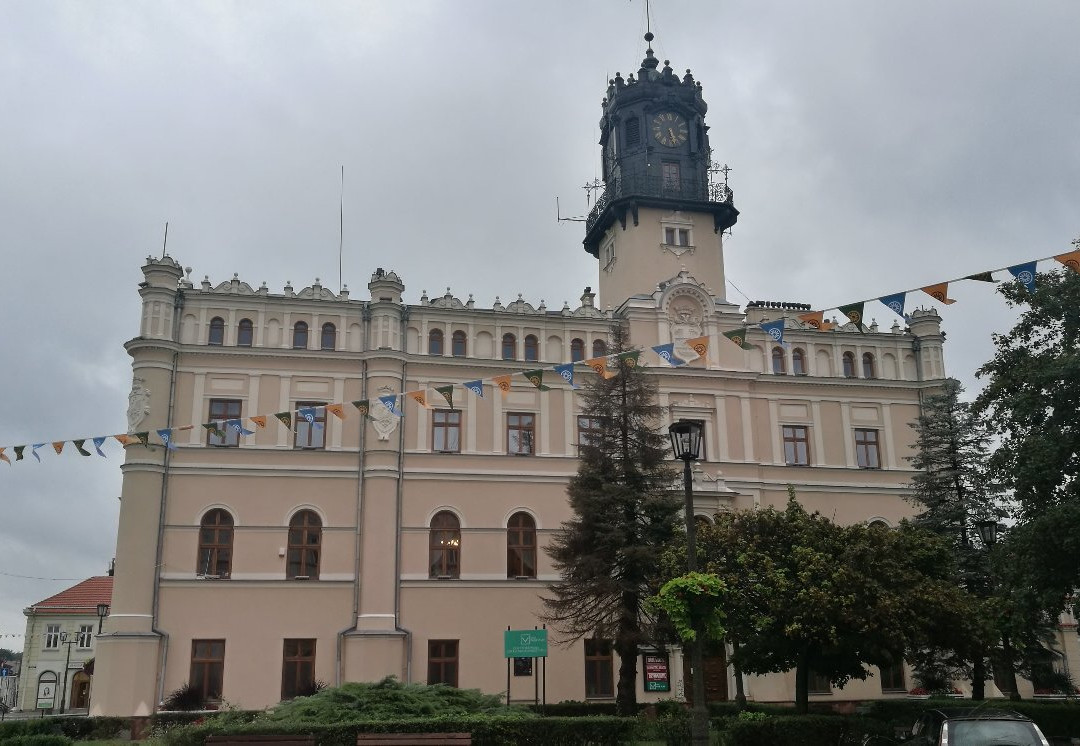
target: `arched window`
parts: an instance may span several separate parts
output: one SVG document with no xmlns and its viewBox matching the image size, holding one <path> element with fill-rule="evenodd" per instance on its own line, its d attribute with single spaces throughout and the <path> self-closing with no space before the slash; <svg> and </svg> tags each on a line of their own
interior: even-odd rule
<svg viewBox="0 0 1080 746">
<path fill-rule="evenodd" d="M 321 332 L 321 349 L 332 351 L 336 349 L 336 328 L 334 324 L 327 322 L 322 325 Z"/>
<path fill-rule="evenodd" d="M 593 341 L 592 350 L 592 357 L 602 357 L 607 355 L 607 349 L 606 342 L 600 338 Z"/>
<path fill-rule="evenodd" d="M 512 334 L 508 333 L 503 335 L 502 342 L 502 360 L 512 360 L 516 359 L 516 337 Z"/>
<path fill-rule="evenodd" d="M 844 377 L 851 378 L 856 377 L 855 366 L 855 361 L 854 354 L 850 352 L 844 352 L 842 357 L 843 371 Z"/>
<path fill-rule="evenodd" d="M 240 321 L 238 325 L 237 338 L 237 346 L 251 347 L 253 343 L 253 325 L 251 320 L 245 318 Z"/>
<path fill-rule="evenodd" d="M 875 365 L 874 356 L 870 353 L 864 353 L 862 359 L 863 377 L 869 379 L 875 378 Z"/>
<path fill-rule="evenodd" d="M 443 345 L 444 339 L 442 330 L 437 329 L 433 329 L 429 332 L 428 345 L 428 354 L 440 356 L 443 355 Z"/>
<path fill-rule="evenodd" d="M 208 511 L 201 520 L 196 575 L 226 578 L 231 575 L 231 560 L 233 540 L 233 518 L 227 511 L 219 508 Z"/>
<path fill-rule="evenodd" d="M 460 330 L 453 332 L 452 339 L 452 357 L 465 357 L 467 354 L 467 336 L 465 331 Z"/>
<path fill-rule="evenodd" d="M 295 349 L 307 349 L 308 343 L 308 323 L 300 321 L 294 325 L 293 342 L 292 347 Z"/>
<path fill-rule="evenodd" d="M 571 362 L 576 362 L 584 360 L 585 350 L 585 344 L 583 340 L 579 338 L 575 338 L 571 340 L 570 352 L 571 350 Z"/>
<path fill-rule="evenodd" d="M 525 361 L 538 361 L 539 357 L 539 345 L 537 337 L 533 335 L 527 335 L 524 340 Z"/>
<path fill-rule="evenodd" d="M 456 516 L 448 511 L 440 511 L 431 519 L 429 539 L 429 578 L 460 578 L 460 546 L 461 540 L 460 525 Z"/>
<path fill-rule="evenodd" d="M 296 513 L 290 521 L 288 540 L 287 566 L 286 579 L 318 579 L 322 528 L 321 521 L 316 513 L 310 510 L 303 510 Z"/>
<path fill-rule="evenodd" d="M 209 345 L 223 345 L 224 339 L 224 320 L 220 317 L 213 317 L 210 322 L 208 342 Z"/>
<path fill-rule="evenodd" d="M 785 365 L 785 359 L 783 351 L 780 347 L 774 347 L 771 354 L 772 362 L 772 370 L 774 374 L 785 374 L 786 370 Z"/>
<path fill-rule="evenodd" d="M 795 348 L 792 353 L 792 359 L 793 373 L 796 375 L 807 375 L 805 352 L 800 348 Z"/>
<path fill-rule="evenodd" d="M 509 519 L 507 530 L 507 578 L 536 578 L 536 533 L 534 520 L 527 512 L 517 512 Z"/>
</svg>

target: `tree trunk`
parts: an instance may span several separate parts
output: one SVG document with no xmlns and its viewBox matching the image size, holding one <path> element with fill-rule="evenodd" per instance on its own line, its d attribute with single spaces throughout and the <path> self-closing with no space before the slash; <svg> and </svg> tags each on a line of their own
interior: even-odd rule
<svg viewBox="0 0 1080 746">
<path fill-rule="evenodd" d="M 808 708 L 809 666 L 806 655 L 802 655 L 797 663 L 796 672 L 796 682 L 795 709 L 798 714 L 807 714 Z"/>
<path fill-rule="evenodd" d="M 737 662 L 738 646 L 736 642 L 732 640 L 732 662 L 736 693 L 735 700 L 737 707 L 737 711 L 742 711 L 746 709 L 746 698 L 744 688 L 743 674 L 741 668 Z"/>
<path fill-rule="evenodd" d="M 639 651 L 640 632 L 638 628 L 638 614 L 640 604 L 638 594 L 631 592 L 625 592 L 621 595 L 619 624 L 614 647 L 620 658 L 619 672 L 616 690 L 616 701 L 617 713 L 622 716 L 633 716 L 637 714 L 636 688 L 637 678 L 637 658 Z"/>
<path fill-rule="evenodd" d="M 976 700 L 980 701 L 985 699 L 985 685 L 986 673 L 985 658 L 982 650 L 979 650 L 974 657 L 972 669 L 972 700 Z"/>
</svg>

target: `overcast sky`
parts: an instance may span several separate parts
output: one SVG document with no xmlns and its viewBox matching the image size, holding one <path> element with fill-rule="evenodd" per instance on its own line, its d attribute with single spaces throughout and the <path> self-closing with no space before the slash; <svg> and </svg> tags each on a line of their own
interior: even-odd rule
<svg viewBox="0 0 1080 746">
<path fill-rule="evenodd" d="M 639 0 L 396 2 L 0 2 L 0 417 L 0 446 L 123 432 L 132 371 L 122 344 L 138 333 L 140 267 L 148 254 L 160 255 L 165 221 L 169 221 L 168 254 L 216 284 L 232 277 L 279 292 L 289 279 L 298 290 L 317 278 L 336 289 L 340 168 L 344 167 L 344 281 L 360 299 L 376 266 L 401 273 L 407 302 L 451 290 L 483 307 L 518 297 L 556 309 L 598 281 L 596 261 L 582 250 L 583 224 L 556 221 L 555 196 L 568 216 L 587 211 L 582 185 L 599 175 L 598 121 L 607 78 L 636 71 L 644 54 L 645 8 Z M 1072 0 L 1025 3 L 984 0 L 877 2 L 656 1 L 652 5 L 656 55 L 703 82 L 715 156 L 728 164 L 740 218 L 725 246 L 728 277 L 749 299 L 798 301 L 821 309 L 1066 251 L 1080 232 L 1080 68 L 1076 46 L 1080 4 Z M 24 632 L 21 609 L 107 567 L 114 550 L 122 453 L 113 443 L 105 460 L 64 453 L 0 468 L 0 635 Z M 992 355 L 991 333 L 1010 328 L 1014 316 L 988 285 L 964 283 L 951 288 L 957 304 L 943 309 L 948 372 L 976 390 L 975 370 Z M 887 328 L 895 318 L 877 303 L 866 313 Z M 22 647 L 22 638 L 1 637 L 0 647 Z M 743 305 L 747 299 L 729 285 L 728 298 Z"/>
</svg>

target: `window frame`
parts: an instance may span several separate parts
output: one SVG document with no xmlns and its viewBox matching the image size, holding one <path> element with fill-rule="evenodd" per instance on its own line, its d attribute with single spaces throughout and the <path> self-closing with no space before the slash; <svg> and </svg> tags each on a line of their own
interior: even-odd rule
<svg viewBox="0 0 1080 746">
<path fill-rule="evenodd" d="M 820 674 L 812 669 L 808 670 L 807 688 L 809 694 L 825 695 L 832 694 L 832 684 L 825 675 Z"/>
<path fill-rule="evenodd" d="M 441 684 L 458 687 L 459 663 L 459 639 L 430 639 L 428 643 L 428 668 L 427 685 Z"/>
<path fill-rule="evenodd" d="M 326 450 L 327 418 L 326 402 L 301 402 L 297 401 L 293 410 L 295 428 L 293 450 Z M 300 409 L 315 408 L 314 421 L 310 423 L 298 413 Z M 301 444 L 302 434 L 307 442 Z M 318 423 L 323 427 L 315 427 Z"/>
<path fill-rule="evenodd" d="M 319 580 L 323 529 L 322 518 L 312 509 L 302 509 L 293 514 L 289 521 L 285 572 L 287 580 Z M 316 538 L 314 542 L 310 541 L 312 537 Z M 312 553 L 314 558 L 310 559 Z"/>
<path fill-rule="evenodd" d="M 284 638 L 282 649 L 282 663 L 281 700 L 284 701 L 309 694 L 314 689 L 317 639 L 313 638 Z"/>
<path fill-rule="evenodd" d="M 577 444 L 578 454 L 581 455 L 581 448 L 597 444 L 588 442 L 593 434 L 601 434 L 603 431 L 603 419 L 582 414 L 576 416 L 577 434 Z"/>
<path fill-rule="evenodd" d="M 237 340 L 236 345 L 239 347 L 252 347 L 254 334 L 253 322 L 247 318 L 243 318 L 238 322 L 237 329 Z"/>
<path fill-rule="evenodd" d="M 293 330 L 292 349 L 301 349 L 306 350 L 309 346 L 309 326 L 306 322 L 301 320 L 294 323 Z"/>
<path fill-rule="evenodd" d="M 585 699 L 612 699 L 615 695 L 614 687 L 613 644 L 611 639 L 593 638 L 585 638 L 584 643 L 585 673 Z"/>
<path fill-rule="evenodd" d="M 200 520 L 197 556 L 196 561 L 196 576 L 224 579 L 231 577 L 231 570 L 235 531 L 235 522 L 230 512 L 222 508 L 214 508 L 205 512 Z M 206 541 L 204 531 L 212 531 L 212 541 Z M 227 521 L 221 521 L 223 516 Z M 215 572 L 209 572 L 212 567 Z M 210 522 L 211 517 L 216 520 Z"/>
<path fill-rule="evenodd" d="M 92 647 L 92 643 L 94 632 L 94 628 L 92 624 L 80 624 L 77 636 L 78 641 L 76 647 L 80 650 L 88 650 Z"/>
<path fill-rule="evenodd" d="M 809 466 L 811 457 L 809 441 L 809 425 L 781 425 L 785 465 L 790 466 Z M 799 450 L 801 444 L 803 452 L 801 461 Z M 800 433 L 795 431 L 801 431 L 801 438 Z"/>
<path fill-rule="evenodd" d="M 585 359 L 585 343 L 583 339 L 579 338 L 572 338 L 570 346 L 570 357 L 572 363 L 582 361 Z"/>
<path fill-rule="evenodd" d="M 208 346 L 220 346 L 224 345 L 224 337 L 225 323 L 223 318 L 219 316 L 215 316 L 210 321 L 207 342 Z"/>
<path fill-rule="evenodd" d="M 456 514 L 447 510 L 442 510 L 433 515 L 429 523 L 428 563 L 429 579 L 459 579 L 461 570 L 461 533 L 460 520 Z"/>
<path fill-rule="evenodd" d="M 229 420 L 242 419 L 243 399 L 211 398 L 208 403 L 208 422 L 221 424 L 224 436 L 218 435 L 211 430 L 207 430 L 207 436 L 206 445 L 218 448 L 238 448 L 240 444 L 240 436 L 239 432 L 224 427 L 224 423 Z"/>
<path fill-rule="evenodd" d="M 681 165 L 679 161 L 675 160 L 663 160 L 661 163 L 661 182 L 662 194 L 681 193 Z"/>
<path fill-rule="evenodd" d="M 507 332 L 503 334 L 501 345 L 501 359 L 506 360 L 516 360 L 517 350 L 516 346 L 517 342 L 516 336 L 512 333 Z"/>
<path fill-rule="evenodd" d="M 592 345 L 592 358 L 602 357 L 606 357 L 608 353 L 607 350 L 607 342 L 603 339 L 598 338 L 593 340 Z"/>
<path fill-rule="evenodd" d="M 849 351 L 845 351 L 842 355 L 842 369 L 843 377 L 848 378 L 856 378 L 855 354 Z"/>
<path fill-rule="evenodd" d="M 772 348 L 771 357 L 771 364 L 773 375 L 786 375 L 786 360 L 782 347 L 776 346 Z"/>
<path fill-rule="evenodd" d="M 862 356 L 862 368 L 863 378 L 868 379 L 876 379 L 876 371 L 875 358 L 873 354 L 869 352 L 864 352 Z"/>
<path fill-rule="evenodd" d="M 882 693 L 907 693 L 906 678 L 906 674 L 904 662 L 902 659 L 887 667 L 878 666 L 881 689 Z"/>
<path fill-rule="evenodd" d="M 221 701 L 223 696 L 223 679 L 226 639 L 192 639 L 190 673 L 188 681 L 201 695 L 201 701 L 204 705 L 208 703 Z M 206 685 L 217 683 L 216 696 L 207 690 L 212 688 Z M 220 656 L 216 655 L 218 645 L 220 645 Z"/>
<path fill-rule="evenodd" d="M 320 350 L 325 351 L 335 351 L 337 348 L 337 331 L 336 326 L 331 322 L 326 322 L 321 326 L 320 333 Z"/>
<path fill-rule="evenodd" d="M 451 356 L 463 358 L 467 357 L 468 341 L 468 336 L 466 332 L 462 330 L 457 330 L 453 332 L 451 339 Z"/>
<path fill-rule="evenodd" d="M 432 413 L 432 451 L 438 453 L 461 453 L 462 418 L 462 411 L 457 409 L 434 409 Z M 442 438 L 442 444 L 440 448 L 440 433 Z"/>
<path fill-rule="evenodd" d="M 854 438 L 857 466 L 862 469 L 882 469 L 880 431 L 876 428 L 854 428 Z M 871 433 L 873 437 L 866 437 Z"/>
<path fill-rule="evenodd" d="M 43 636 L 43 650 L 50 650 L 58 649 L 60 642 L 61 628 L 61 624 L 47 624 Z"/>
<path fill-rule="evenodd" d="M 537 575 L 537 549 L 536 522 L 532 515 L 524 511 L 518 511 L 511 516 L 507 523 L 507 577 L 515 579 L 535 579 Z"/>
<path fill-rule="evenodd" d="M 532 412 L 506 412 L 506 452 L 511 455 L 524 456 L 533 456 L 536 452 L 536 428 L 537 414 Z M 516 441 L 517 447 L 513 447 Z"/>
<path fill-rule="evenodd" d="M 524 337 L 524 360 L 527 362 L 539 362 L 539 340 L 537 335 L 529 334 Z"/>
<path fill-rule="evenodd" d="M 797 347 L 792 350 L 792 374 L 799 376 L 804 376 L 808 374 L 806 354 L 801 348 Z"/>
<path fill-rule="evenodd" d="M 445 348 L 444 341 L 444 334 L 442 330 L 437 328 L 429 329 L 428 336 L 428 347 L 427 354 L 431 356 L 443 356 Z"/>
</svg>

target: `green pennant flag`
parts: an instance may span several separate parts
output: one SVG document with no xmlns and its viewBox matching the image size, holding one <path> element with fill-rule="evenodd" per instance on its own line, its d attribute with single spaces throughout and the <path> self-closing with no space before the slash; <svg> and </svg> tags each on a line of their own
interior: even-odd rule
<svg viewBox="0 0 1080 746">
<path fill-rule="evenodd" d="M 992 273 L 987 271 L 967 276 L 965 279 L 994 283 L 995 281 L 993 277 L 992 278 Z"/>
<path fill-rule="evenodd" d="M 634 350 L 618 354 L 618 360 L 623 363 L 629 368 L 634 368 L 638 366 L 639 358 L 642 350 Z"/>
<path fill-rule="evenodd" d="M 26 446 L 24 445 L 20 445 L 18 446 L 14 446 L 13 449 L 16 455 L 16 461 L 21 461 L 24 457 L 23 453 Z"/>
<path fill-rule="evenodd" d="M 549 391 L 550 387 L 543 385 L 542 381 L 543 377 L 543 369 L 536 369 L 538 370 L 526 371 L 521 373 L 537 388 L 542 391 Z"/>
<path fill-rule="evenodd" d="M 133 434 L 139 441 L 143 446 L 149 446 L 149 431 L 145 431 L 141 432 L 133 433 Z"/>
<path fill-rule="evenodd" d="M 88 457 L 92 454 L 84 448 L 83 445 L 85 443 L 85 439 L 80 439 L 78 440 L 73 440 L 72 442 L 75 447 L 80 454 L 80 455 Z"/>
<path fill-rule="evenodd" d="M 292 412 L 280 412 L 274 414 L 274 417 L 278 419 L 287 429 L 292 429 Z"/>
<path fill-rule="evenodd" d="M 436 387 L 435 391 L 443 396 L 446 400 L 450 408 L 453 409 L 453 393 L 454 385 L 448 385 L 441 387 Z"/>
<path fill-rule="evenodd" d="M 863 321 L 864 301 L 839 307 L 837 309 L 852 322 L 856 325 L 860 333 L 865 333 L 863 327 Z"/>
<path fill-rule="evenodd" d="M 731 341 L 741 348 L 746 348 L 746 327 L 740 329 L 721 333 Z"/>
<path fill-rule="evenodd" d="M 357 409 L 362 416 L 366 417 L 370 417 L 370 407 L 369 400 L 357 400 L 351 402 Z"/>
<path fill-rule="evenodd" d="M 224 438 L 226 435 L 224 431 L 219 427 L 217 422 L 207 423 L 201 425 L 216 437 Z"/>
</svg>

